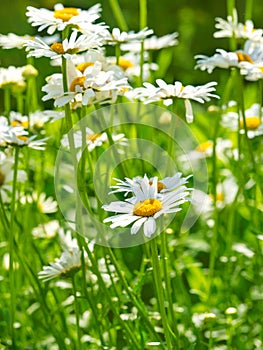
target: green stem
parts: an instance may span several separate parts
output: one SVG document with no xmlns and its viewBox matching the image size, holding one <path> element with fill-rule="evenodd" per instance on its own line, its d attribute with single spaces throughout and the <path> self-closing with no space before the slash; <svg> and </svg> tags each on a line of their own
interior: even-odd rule
<svg viewBox="0 0 263 350">
<path fill-rule="evenodd" d="M 217 184 L 218 180 L 217 163 L 216 146 L 217 142 L 217 136 L 219 129 L 220 118 L 219 115 L 215 115 L 216 119 L 214 128 L 213 143 L 212 166 L 212 191 L 214 210 L 214 224 L 210 248 L 209 269 L 209 280 L 208 299 L 209 301 L 212 290 L 213 280 L 214 275 L 215 263 L 217 255 L 218 232 L 218 221 L 219 215 L 218 217 L 217 198 Z"/>
<path fill-rule="evenodd" d="M 139 0 L 140 14 L 140 28 L 141 30 L 145 28 L 147 25 L 147 0 Z"/>
<path fill-rule="evenodd" d="M 148 329 L 156 339 L 158 336 L 147 316 L 147 311 L 140 300 L 139 301 L 138 296 L 134 296 L 131 289 L 122 272 L 115 256 L 110 247 L 107 247 L 107 253 L 108 253 L 115 268 L 119 278 L 127 294 L 135 306 L 140 312 L 142 318 L 146 325 Z"/>
<path fill-rule="evenodd" d="M 254 152 L 252 148 L 251 141 L 248 136 L 248 130 L 246 122 L 245 110 L 244 97 L 244 88 L 243 75 L 242 77 L 240 73 L 240 83 L 239 85 L 240 89 L 239 98 L 240 96 L 239 106 L 242 118 L 244 131 L 245 133 L 245 137 L 251 162 L 255 178 L 256 178 L 256 183 L 261 191 L 262 194 L 263 192 L 263 188 L 261 184 L 262 182 L 260 176 L 258 176 L 258 170 L 256 161 L 254 156 Z"/>
<path fill-rule="evenodd" d="M 144 80 L 143 67 L 144 69 L 144 43 L 142 40 L 141 44 L 140 57 L 140 85 L 142 85 Z"/>
<path fill-rule="evenodd" d="M 172 296 L 171 283 L 169 271 L 167 261 L 167 255 L 168 257 L 167 250 L 168 244 L 167 235 L 164 231 L 160 234 L 161 238 L 161 250 L 162 266 L 164 275 L 165 285 L 166 286 L 165 291 L 166 297 L 168 301 L 168 313 L 170 324 L 174 325 L 172 326 L 173 331 L 174 329 L 175 335 L 173 334 L 175 341 L 177 341 L 177 346 L 179 346 L 178 344 L 179 336 L 177 327 L 177 323 L 174 310 L 173 309 L 173 303 Z"/>
<path fill-rule="evenodd" d="M 164 330 L 165 339 L 166 339 L 167 350 L 169 350 L 173 349 L 173 348 L 170 335 L 170 328 L 169 326 L 165 308 L 165 303 L 162 284 L 161 272 L 159 263 L 158 250 L 156 241 L 156 237 L 155 239 L 150 240 L 151 253 L 153 272 L 154 282 L 157 295 L 158 303 L 161 317 Z"/>
<path fill-rule="evenodd" d="M 4 101 L 5 115 L 7 116 L 8 120 L 9 122 L 10 120 L 11 103 L 11 95 L 10 90 L 9 88 L 5 88 L 4 91 Z"/>
<path fill-rule="evenodd" d="M 116 61 L 116 65 L 119 65 L 119 61 L 121 54 L 120 44 L 118 42 L 115 46 L 115 51 Z"/>
<path fill-rule="evenodd" d="M 227 0 L 227 12 L 228 16 L 233 16 L 233 12 L 236 6 L 235 5 L 235 0 Z M 235 51 L 237 46 L 236 38 L 234 37 L 232 37 L 228 40 L 230 40 L 230 47 L 231 51 Z"/>
<path fill-rule="evenodd" d="M 68 103 L 64 106 L 65 112 L 66 128 L 67 130 L 65 131 L 69 132 L 71 129 L 73 125 L 71 115 L 70 104 Z M 67 61 L 63 56 L 62 59 L 62 67 L 63 85 L 64 92 L 65 94 L 68 90 L 67 77 Z"/>
<path fill-rule="evenodd" d="M 81 350 L 82 346 L 81 345 L 81 337 L 80 320 L 80 313 L 79 306 L 77 298 L 77 290 L 76 286 L 75 275 L 73 275 L 72 278 L 72 282 L 73 292 L 74 300 L 75 312 L 76 318 L 77 336 L 77 350 Z"/>
<path fill-rule="evenodd" d="M 252 19 L 253 5 L 253 0 L 246 0 L 245 5 L 246 3 L 245 12 L 245 20 L 250 20 Z"/>
<path fill-rule="evenodd" d="M 102 288 L 104 296 L 105 296 L 110 306 L 113 313 L 118 320 L 125 331 L 127 335 L 127 339 L 132 343 L 134 347 L 131 349 L 136 349 L 140 350 L 141 348 L 139 343 L 135 335 L 131 329 L 130 328 L 129 324 L 121 319 L 119 311 L 116 309 L 113 303 L 107 287 L 104 281 L 101 276 L 100 272 L 97 266 L 97 263 L 93 255 L 85 241 L 83 239 L 83 244 L 86 252 L 87 252 L 89 258 L 94 269 L 94 271 L 98 279 L 98 283 L 101 288 Z"/>
<path fill-rule="evenodd" d="M 9 244 L 9 263 L 10 285 L 10 314 L 11 332 L 12 344 L 15 349 L 15 332 L 14 330 L 15 312 L 16 295 L 15 290 L 15 279 L 13 267 L 14 259 L 14 225 L 16 198 L 16 190 L 18 169 L 19 151 L 19 147 L 14 147 L 14 166 L 13 175 L 12 192 L 10 220 Z"/>
<path fill-rule="evenodd" d="M 118 0 L 109 0 L 109 1 L 111 8 L 116 20 L 119 27 L 122 31 L 128 31 L 128 27 L 120 7 L 119 4 Z"/>
</svg>

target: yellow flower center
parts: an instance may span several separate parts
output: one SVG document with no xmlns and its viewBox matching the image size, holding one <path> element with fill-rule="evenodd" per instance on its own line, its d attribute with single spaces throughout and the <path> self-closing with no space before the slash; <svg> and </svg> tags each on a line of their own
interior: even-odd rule
<svg viewBox="0 0 263 350">
<path fill-rule="evenodd" d="M 205 142 L 204 142 L 198 145 L 195 149 L 197 152 L 202 152 L 202 153 L 206 151 L 213 146 L 213 142 L 211 141 L 207 141 Z"/>
<path fill-rule="evenodd" d="M 0 188 L 4 183 L 5 179 L 5 175 L 0 171 Z"/>
<path fill-rule="evenodd" d="M 56 42 L 54 43 L 50 46 L 51 50 L 52 50 L 57 53 L 59 54 L 63 54 L 65 53 L 62 43 L 58 43 Z"/>
<path fill-rule="evenodd" d="M 25 143 L 28 139 L 28 137 L 20 135 L 21 136 L 16 137 L 22 141 L 25 141 Z"/>
<path fill-rule="evenodd" d="M 167 188 L 163 183 L 158 181 L 157 184 L 157 189 L 158 193 L 162 192 L 160 191 Z M 151 185 L 154 183 L 151 181 L 149 181 L 149 184 Z"/>
<path fill-rule="evenodd" d="M 216 201 L 219 202 L 223 202 L 225 197 L 223 193 L 222 192 L 218 192 L 217 194 L 216 192 Z M 210 197 L 214 202 L 214 197 L 211 193 Z"/>
<path fill-rule="evenodd" d="M 237 52 L 238 62 L 245 62 L 254 63 L 254 62 L 249 55 L 246 54 L 241 52 Z"/>
<path fill-rule="evenodd" d="M 82 73 L 84 72 L 87 67 L 92 66 L 95 64 L 91 62 L 84 62 L 86 63 L 82 63 L 76 66 L 76 69 L 80 71 Z"/>
<path fill-rule="evenodd" d="M 64 9 L 56 10 L 54 12 L 54 17 L 58 19 L 60 19 L 64 22 L 66 22 L 70 20 L 73 16 L 75 16 L 79 15 L 79 13 L 78 9 L 74 8 L 62 8 Z"/>
<path fill-rule="evenodd" d="M 248 130 L 255 130 L 260 126 L 261 122 L 261 120 L 259 116 L 251 116 L 253 117 L 248 117 L 244 118 L 246 119 L 246 125 Z M 243 120 L 240 120 L 240 126 L 243 127 L 244 125 Z"/>
<path fill-rule="evenodd" d="M 80 77 L 78 77 L 74 79 L 73 80 L 70 85 L 70 91 L 75 92 L 76 85 L 77 86 L 81 86 L 79 87 L 85 88 L 84 85 L 84 84 L 86 77 L 84 76 Z"/>
<path fill-rule="evenodd" d="M 128 69 L 128 68 L 132 68 L 134 66 L 132 62 L 126 59 L 120 57 L 119 60 L 118 64 L 124 71 Z"/>
<path fill-rule="evenodd" d="M 159 200 L 155 199 L 146 199 L 135 204 L 134 208 L 133 209 L 133 214 L 139 216 L 148 217 L 152 216 L 156 213 L 162 209 L 162 204 Z"/>
<path fill-rule="evenodd" d="M 15 127 L 20 126 L 25 127 L 23 128 L 28 128 L 28 121 L 24 121 L 14 120 L 11 122 L 11 126 Z"/>
<path fill-rule="evenodd" d="M 101 135 L 102 134 L 97 134 L 93 133 L 95 134 L 90 134 L 86 135 L 86 140 L 91 142 L 94 143 L 96 139 L 98 139 Z"/>
</svg>

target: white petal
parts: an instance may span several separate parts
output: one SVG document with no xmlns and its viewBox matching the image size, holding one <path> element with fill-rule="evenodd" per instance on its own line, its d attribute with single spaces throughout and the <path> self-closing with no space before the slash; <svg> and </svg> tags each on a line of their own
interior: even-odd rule
<svg viewBox="0 0 263 350">
<path fill-rule="evenodd" d="M 107 211 L 122 213 L 131 213 L 134 206 L 129 203 L 121 201 L 114 201 L 116 202 L 112 202 L 108 205 L 106 205 L 102 206 L 103 209 Z"/>
<path fill-rule="evenodd" d="M 154 218 L 150 217 L 144 224 L 144 235 L 148 238 L 150 238 L 154 233 L 156 229 L 156 223 Z"/>
<path fill-rule="evenodd" d="M 147 219 L 148 218 L 144 217 L 142 218 L 141 218 L 135 222 L 131 228 L 131 234 L 133 235 L 137 233 L 141 227 L 142 225 Z"/>
</svg>

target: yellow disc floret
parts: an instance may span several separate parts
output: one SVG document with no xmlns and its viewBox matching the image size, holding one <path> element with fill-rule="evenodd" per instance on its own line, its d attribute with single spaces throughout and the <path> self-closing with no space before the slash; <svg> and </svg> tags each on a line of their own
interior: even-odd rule
<svg viewBox="0 0 263 350">
<path fill-rule="evenodd" d="M 82 73 L 84 72 L 87 67 L 92 66 L 95 64 L 92 62 L 83 62 L 85 63 L 78 64 L 76 67 L 76 69 L 80 71 Z"/>
<path fill-rule="evenodd" d="M 101 136 L 101 134 L 97 134 L 93 133 L 95 134 L 90 134 L 86 135 L 86 140 L 92 142 L 93 144 L 96 140 L 97 139 Z"/>
<path fill-rule="evenodd" d="M 253 116 L 251 117 L 247 117 L 245 118 L 246 122 L 247 129 L 250 130 L 255 130 L 260 126 L 261 122 L 261 120 L 259 116 Z M 244 125 L 244 124 L 243 120 L 240 120 L 240 126 L 243 127 Z"/>
<path fill-rule="evenodd" d="M 247 54 L 241 52 L 237 52 L 238 62 L 245 62 L 254 63 L 250 56 Z"/>
<path fill-rule="evenodd" d="M 76 85 L 77 86 L 81 86 L 79 87 L 85 88 L 84 85 L 84 84 L 86 77 L 84 76 L 80 77 L 78 77 L 73 80 L 70 85 L 70 91 L 75 92 Z"/>
<path fill-rule="evenodd" d="M 136 203 L 133 209 L 133 214 L 139 216 L 148 217 L 152 216 L 156 213 L 162 209 L 162 204 L 159 200 L 151 198 Z"/>
<path fill-rule="evenodd" d="M 195 149 L 197 152 L 203 152 L 208 151 L 206 150 L 213 147 L 213 142 L 211 141 L 207 141 L 205 142 L 204 142 L 198 145 Z"/>
<path fill-rule="evenodd" d="M 63 47 L 62 43 L 58 43 L 56 42 L 54 43 L 50 46 L 51 50 L 52 50 L 57 53 L 60 54 L 65 54 L 65 51 Z"/>
<path fill-rule="evenodd" d="M 75 16 L 79 15 L 79 13 L 78 9 L 74 8 L 62 8 L 64 9 L 55 10 L 54 13 L 54 17 L 58 19 L 60 19 L 64 22 L 66 22 L 70 20 L 73 16 Z"/>
</svg>

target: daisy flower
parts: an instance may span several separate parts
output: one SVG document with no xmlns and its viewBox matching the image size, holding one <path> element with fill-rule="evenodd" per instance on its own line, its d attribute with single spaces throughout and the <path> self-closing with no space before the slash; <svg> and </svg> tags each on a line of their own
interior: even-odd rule
<svg viewBox="0 0 263 350">
<path fill-rule="evenodd" d="M 238 22 L 238 17 L 237 10 L 233 8 L 233 15 L 231 16 L 227 16 L 227 20 L 217 17 L 216 20 L 217 22 L 215 26 L 218 31 L 214 33 L 214 37 L 216 38 L 220 38 L 233 37 L 237 39 L 241 38 L 246 39 L 250 39 L 254 41 L 258 41 L 262 38 L 263 30 L 261 29 L 254 29 L 254 25 L 252 21 L 250 20 L 246 20 L 245 24 L 243 24 Z"/>
<path fill-rule="evenodd" d="M 20 67 L 10 66 L 7 68 L 0 68 L 0 88 L 5 89 L 3 88 L 8 88 L 21 90 L 23 91 L 26 87 L 26 83 L 24 78 L 22 74 L 23 70 L 23 67 Z"/>
<path fill-rule="evenodd" d="M 39 27 L 37 31 L 41 31 L 47 29 L 47 33 L 51 35 L 57 30 L 62 31 L 68 26 L 75 26 L 80 28 L 86 25 L 90 24 L 100 17 L 99 12 L 101 11 L 100 4 L 93 5 L 89 10 L 82 10 L 78 8 L 69 8 L 65 7 L 61 4 L 56 4 L 54 7 L 54 11 L 51 11 L 44 8 L 38 9 L 28 5 L 26 15 L 28 18 L 28 22 L 34 27 Z"/>
<path fill-rule="evenodd" d="M 41 89 L 48 94 L 41 98 L 45 101 L 51 99 L 55 100 L 54 104 L 56 107 L 60 107 L 70 102 L 79 102 L 84 105 L 90 105 L 90 104 L 106 102 L 111 103 L 115 102 L 119 94 L 123 94 L 126 90 L 130 88 L 126 78 L 122 77 L 121 79 L 119 76 L 120 72 L 115 70 L 113 66 L 107 71 L 102 70 L 102 66 L 101 62 L 95 62 L 95 64 L 87 67 L 83 73 L 75 68 L 71 61 L 68 61 L 68 92 L 63 92 L 62 74 L 55 74 L 47 79 L 47 84 Z"/>
<path fill-rule="evenodd" d="M 81 251 L 78 246 L 76 238 L 72 238 L 72 234 L 69 230 L 65 232 L 61 227 L 58 232 L 63 252 L 60 257 L 55 259 L 55 262 L 51 262 L 48 266 L 44 266 L 42 271 L 38 272 L 38 277 L 45 282 L 50 280 L 54 278 L 69 278 L 81 269 Z M 89 242 L 89 247 L 92 251 L 93 247 L 93 242 Z M 85 261 L 88 265 L 88 260 L 87 255 L 84 255 Z"/>
<path fill-rule="evenodd" d="M 174 46 L 178 44 L 178 40 L 176 39 L 178 36 L 178 32 L 173 32 L 175 33 L 165 35 L 161 37 L 158 37 L 154 35 L 148 38 L 147 38 L 143 41 L 144 45 L 144 50 L 147 51 L 156 50 L 160 50 L 166 47 L 170 47 Z M 139 53 L 141 50 L 141 44 L 137 42 L 131 42 L 127 43 L 121 44 L 121 50 L 123 51 L 127 51 Z"/>
<path fill-rule="evenodd" d="M 118 67 L 120 67 L 124 73 L 124 75 L 128 77 L 131 81 L 133 77 L 139 77 L 141 73 L 141 71 L 140 62 L 141 58 L 140 54 L 132 53 L 128 53 L 126 54 L 121 56 L 118 60 Z M 158 70 L 158 65 L 155 63 L 149 63 L 145 62 L 144 64 L 143 62 L 143 79 L 145 80 L 149 78 L 150 74 L 151 71 L 155 71 Z M 116 63 L 116 57 L 109 57 L 108 56 L 107 61 L 112 65 Z M 145 61 L 149 60 L 148 59 L 148 56 L 146 52 L 145 53 Z"/>
<path fill-rule="evenodd" d="M 51 262 L 48 266 L 43 266 L 43 270 L 38 273 L 38 277 L 45 282 L 51 280 L 51 279 L 61 277 L 59 278 L 69 277 L 73 275 L 78 271 L 80 270 L 81 266 L 81 252 L 78 248 L 74 247 L 72 249 L 64 251 L 60 257 L 55 259 L 55 262 Z"/>
<path fill-rule="evenodd" d="M 201 143 L 191 151 L 179 157 L 179 160 L 185 162 L 190 162 L 192 166 L 197 166 L 197 162 L 202 159 L 212 157 L 213 153 L 213 141 L 209 140 L 207 140 Z M 233 146 L 231 140 L 227 139 L 217 138 L 216 141 L 216 154 L 217 158 L 224 162 L 228 162 L 228 156 L 230 156 L 229 151 L 231 151 Z"/>
<path fill-rule="evenodd" d="M 124 201 L 116 201 L 102 207 L 106 211 L 114 212 L 119 214 L 107 218 L 103 221 L 106 223 L 111 222 L 110 228 L 121 227 L 125 227 L 131 224 L 131 234 L 133 235 L 137 233 L 143 225 L 144 234 L 148 239 L 156 232 L 156 220 L 161 216 L 170 213 L 175 213 L 181 210 L 180 205 L 189 200 L 188 196 L 189 192 L 186 186 L 180 186 L 173 191 L 165 193 L 162 196 L 158 195 L 158 180 L 156 176 L 151 180 L 145 175 L 141 182 L 139 184 L 135 183 L 132 187 L 133 197 Z"/>
<path fill-rule="evenodd" d="M 32 230 L 32 234 L 34 238 L 51 238 L 55 237 L 59 229 L 59 223 L 57 220 L 53 220 L 46 223 L 40 224 Z"/>
<path fill-rule="evenodd" d="M 42 193 L 38 194 L 37 192 L 33 192 L 32 195 L 29 194 L 21 198 L 21 200 L 20 200 L 22 204 L 28 203 L 33 204 L 31 203 L 35 203 L 37 208 L 39 212 L 47 214 L 53 213 L 57 211 L 57 202 L 51 197 L 46 197 L 48 196 L 44 193 Z"/>
<path fill-rule="evenodd" d="M 1 195 L 5 195 L 7 192 L 11 192 L 12 190 L 12 183 L 14 174 L 13 167 L 13 162 L 14 164 L 13 158 L 8 157 L 5 153 L 0 151 L 0 189 Z M 21 183 L 25 182 L 27 177 L 25 171 L 21 170 L 18 170 L 17 181 Z"/>
<path fill-rule="evenodd" d="M 3 134 L 3 146 L 7 147 L 8 146 L 20 147 L 24 147 L 26 146 L 33 149 L 40 150 L 44 150 L 46 141 L 49 138 L 39 139 L 41 140 L 36 140 L 34 139 L 38 136 L 35 135 L 31 136 L 24 136 L 28 134 L 26 133 L 28 132 L 24 131 L 23 135 L 17 133 L 17 128 L 10 128 L 5 132 Z"/>
<path fill-rule="evenodd" d="M 249 108 L 245 110 L 245 115 L 246 125 L 248 133 L 248 137 L 250 138 L 254 138 L 255 137 L 263 134 L 263 121 L 262 112 L 260 104 L 255 103 Z M 229 111 L 229 112 L 223 114 L 222 117 L 221 125 L 233 131 L 237 131 L 239 128 L 239 121 L 240 123 L 241 133 L 244 133 L 243 117 L 238 115 L 238 113 L 233 111 Z"/>
<path fill-rule="evenodd" d="M 197 63 L 194 69 L 201 69 L 202 71 L 207 70 L 210 74 L 217 67 L 227 69 L 231 67 L 236 67 L 245 69 L 246 66 L 255 65 L 260 64 L 263 68 L 263 52 L 261 43 L 256 43 L 250 40 L 247 40 L 244 45 L 244 49 L 233 52 L 228 52 L 222 49 L 217 49 L 215 54 L 210 57 L 203 55 L 196 55 L 194 59 L 197 59 Z M 242 73 L 245 74 L 245 72 Z"/>
<path fill-rule="evenodd" d="M 101 147 L 104 143 L 108 142 L 108 138 L 106 132 L 100 134 L 96 133 L 92 130 L 90 128 L 86 128 L 86 142 L 87 148 L 89 152 L 93 151 L 96 147 Z M 82 147 L 82 132 L 79 130 L 74 133 L 74 144 L 76 148 L 78 148 Z M 122 145 L 126 145 L 127 143 L 126 144 L 127 139 L 126 139 L 124 134 L 122 133 L 120 134 L 112 134 L 112 139 L 114 142 L 118 142 Z M 62 138 L 61 143 L 62 145 L 68 147 L 69 143 L 67 135 L 66 135 Z"/>
<path fill-rule="evenodd" d="M 112 33 L 108 32 L 104 39 L 107 44 L 113 45 L 130 42 L 133 41 L 142 41 L 149 35 L 153 34 L 153 30 L 146 27 L 146 28 L 143 29 L 136 33 L 133 31 L 126 32 L 122 31 L 118 28 L 113 28 Z"/>
<path fill-rule="evenodd" d="M 75 29 L 71 34 L 69 38 L 62 41 L 62 43 L 54 42 L 51 46 L 47 45 L 44 41 L 39 38 L 35 38 L 35 40 L 28 40 L 25 44 L 26 51 L 30 51 L 28 52 L 27 57 L 33 56 L 38 58 L 41 57 L 47 57 L 53 59 L 63 56 L 67 59 L 71 59 L 72 55 L 89 49 L 93 49 L 97 48 L 102 45 L 101 38 L 94 34 L 92 35 L 82 35 L 78 36 L 78 33 Z"/>
<path fill-rule="evenodd" d="M 23 49 L 25 44 L 30 40 L 34 40 L 36 38 L 34 37 L 26 34 L 22 36 L 17 35 L 13 33 L 9 33 L 6 35 L 0 34 L 0 46 L 4 49 L 12 49 L 14 48 L 19 49 Z M 46 44 L 50 44 L 50 45 L 56 41 L 59 40 L 59 35 L 52 35 L 54 36 L 49 36 L 41 37 L 41 38 Z"/>
<path fill-rule="evenodd" d="M 193 113 L 191 104 L 189 100 L 193 100 L 197 102 L 202 103 L 209 101 L 211 97 L 216 98 L 220 97 L 212 93 L 215 89 L 216 82 L 211 82 L 204 85 L 198 86 L 195 87 L 191 85 L 183 86 L 181 82 L 177 81 L 173 84 L 168 84 L 161 79 L 156 79 L 157 87 L 151 84 L 146 82 L 143 84 L 145 88 L 137 88 L 133 90 L 131 94 L 136 98 L 144 102 L 145 104 L 157 101 L 163 101 L 164 105 L 168 106 L 172 104 L 175 98 L 179 98 L 184 99 L 185 103 L 186 112 L 186 116 L 187 122 L 193 122 Z"/>
<path fill-rule="evenodd" d="M 157 197 L 160 192 L 160 195 L 165 192 L 172 191 L 178 187 L 183 185 L 187 183 L 190 176 L 181 179 L 182 173 L 178 172 L 174 176 L 170 177 L 166 177 L 157 181 Z M 131 179 L 126 177 L 125 180 L 118 179 L 114 178 L 115 181 L 116 179 L 117 184 L 113 186 L 109 186 L 112 190 L 109 194 L 124 192 L 124 196 L 127 197 L 128 194 L 133 192 L 133 187 L 140 184 L 143 180 L 143 178 L 138 176 Z M 149 179 L 149 184 L 151 185 L 153 181 L 154 177 Z"/>
</svg>

